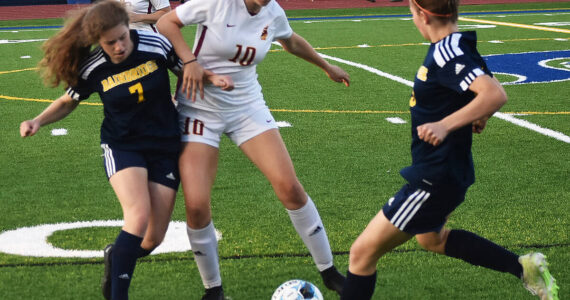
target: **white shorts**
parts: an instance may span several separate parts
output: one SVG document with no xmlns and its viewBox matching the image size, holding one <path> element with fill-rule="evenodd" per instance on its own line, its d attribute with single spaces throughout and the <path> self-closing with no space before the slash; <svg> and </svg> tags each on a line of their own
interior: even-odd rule
<svg viewBox="0 0 570 300">
<path fill-rule="evenodd" d="M 278 128 L 276 123 L 267 106 L 258 104 L 245 107 L 239 111 L 223 112 L 214 112 L 186 106 L 179 106 L 179 123 L 181 131 L 181 142 L 196 142 L 210 145 L 214 147 L 219 148 L 220 139 L 222 134 L 226 134 L 238 147 L 246 141 L 270 129 Z"/>
</svg>

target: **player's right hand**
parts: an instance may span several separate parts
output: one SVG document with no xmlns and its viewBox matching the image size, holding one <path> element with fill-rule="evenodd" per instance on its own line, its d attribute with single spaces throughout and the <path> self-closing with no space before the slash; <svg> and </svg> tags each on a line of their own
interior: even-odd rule
<svg viewBox="0 0 570 300">
<path fill-rule="evenodd" d="M 203 78 L 204 74 L 204 70 L 200 64 L 196 61 L 191 63 L 184 65 L 183 74 L 182 90 L 186 95 L 186 99 L 191 99 L 194 103 L 196 100 L 196 93 L 199 92 L 202 99 L 204 97 Z"/>
<path fill-rule="evenodd" d="M 23 121 L 20 125 L 20 133 L 21 137 L 33 136 L 38 130 L 39 130 L 40 126 L 39 122 L 35 120 L 25 120 L 27 121 Z"/>
</svg>

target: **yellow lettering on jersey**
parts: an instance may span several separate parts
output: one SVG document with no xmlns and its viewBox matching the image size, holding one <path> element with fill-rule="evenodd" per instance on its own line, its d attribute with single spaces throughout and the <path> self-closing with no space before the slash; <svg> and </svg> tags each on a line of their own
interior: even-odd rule
<svg viewBox="0 0 570 300">
<path fill-rule="evenodd" d="M 417 73 L 417 78 L 425 82 L 427 80 L 427 76 L 428 70 L 425 66 L 422 65 L 419 69 Z"/>
<path fill-rule="evenodd" d="M 111 76 L 101 81 L 102 86 L 104 92 L 105 92 L 119 85 L 137 80 L 148 75 L 154 71 L 158 70 L 158 66 L 154 60 L 148 61 L 147 62 L 133 68 Z"/>
<path fill-rule="evenodd" d="M 414 107 L 416 104 L 416 100 L 415 95 L 413 90 L 412 93 L 410 100 L 409 99 L 409 103 L 410 107 Z"/>
</svg>

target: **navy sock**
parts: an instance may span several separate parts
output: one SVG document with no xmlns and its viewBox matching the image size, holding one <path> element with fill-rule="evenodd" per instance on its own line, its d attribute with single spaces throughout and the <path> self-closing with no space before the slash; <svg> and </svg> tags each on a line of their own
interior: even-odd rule
<svg viewBox="0 0 570 300">
<path fill-rule="evenodd" d="M 116 300 L 124 300 L 128 299 L 128 291 L 139 253 L 140 245 L 143 239 L 143 238 L 131 234 L 125 231 L 121 230 L 115 242 L 111 253 L 112 257 L 111 277 L 112 281 L 111 286 L 111 299 Z"/>
<path fill-rule="evenodd" d="M 376 281 L 377 274 L 376 271 L 373 275 L 363 276 L 353 274 L 349 271 L 347 271 L 347 276 L 344 285 L 342 294 L 340 298 L 342 300 L 362 300 L 371 299 L 374 292 Z"/>
<path fill-rule="evenodd" d="M 511 273 L 519 279 L 522 275 L 522 267 L 518 261 L 518 256 L 502 247 L 497 245 L 490 241 L 470 232 L 462 230 L 451 230 L 447 239 L 445 247 L 445 255 L 460 259 L 474 265 L 481 266 L 498 271 Z"/>
<path fill-rule="evenodd" d="M 155 248 L 150 249 L 146 249 L 142 247 L 139 247 L 138 256 L 138 258 L 146 257 L 146 256 L 150 255 Z"/>
</svg>

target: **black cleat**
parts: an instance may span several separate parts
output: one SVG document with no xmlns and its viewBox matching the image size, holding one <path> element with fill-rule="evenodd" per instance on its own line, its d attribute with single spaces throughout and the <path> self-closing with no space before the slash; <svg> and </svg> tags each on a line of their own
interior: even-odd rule
<svg viewBox="0 0 570 300">
<path fill-rule="evenodd" d="M 110 300 L 111 298 L 111 255 L 113 244 L 108 244 L 104 249 L 104 274 L 102 278 L 101 285 L 102 293 L 104 297 L 106 300 Z"/>
<path fill-rule="evenodd" d="M 205 293 L 201 299 L 204 300 L 223 300 L 225 299 L 223 290 L 222 286 L 217 286 L 215 287 L 206 289 L 205 292 Z"/>
<path fill-rule="evenodd" d="M 338 271 L 335 266 L 333 266 L 321 272 L 320 271 L 321 276 L 326 287 L 331 290 L 336 291 L 340 296 L 342 293 L 344 282 L 346 278 L 340 273 Z"/>
</svg>

